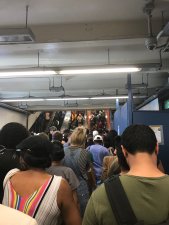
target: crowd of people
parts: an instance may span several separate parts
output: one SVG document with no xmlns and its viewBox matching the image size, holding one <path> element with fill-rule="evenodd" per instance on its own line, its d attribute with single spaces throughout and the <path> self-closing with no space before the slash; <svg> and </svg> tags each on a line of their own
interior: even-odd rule
<svg viewBox="0 0 169 225">
<path fill-rule="evenodd" d="M 16 221 L 20 218 L 24 217 L 23 221 L 18 224 L 32 224 L 24 221 L 31 221 L 33 225 L 37 224 L 42 225 L 115 225 L 121 224 L 118 211 L 115 205 L 119 205 L 122 212 L 128 209 L 123 208 L 123 204 L 117 203 L 110 196 L 111 188 L 116 193 L 117 180 L 123 188 L 132 209 L 135 220 L 135 223 L 131 221 L 125 221 L 125 224 L 135 224 L 144 221 L 144 224 L 158 224 L 163 223 L 168 220 L 169 212 L 169 196 L 168 192 L 169 178 L 165 173 L 158 155 L 159 148 L 155 134 L 151 128 L 145 125 L 130 125 L 120 137 L 115 130 L 105 131 L 101 129 L 89 130 L 82 126 L 82 123 L 72 131 L 66 130 L 62 133 L 52 126 L 49 134 L 43 133 L 36 135 L 31 135 L 27 129 L 22 125 L 15 122 L 11 122 L 2 127 L 0 134 L 0 167 L 1 171 L 0 176 L 0 207 L 12 215 L 16 213 L 16 218 L 11 220 Z M 3 217 L 9 220 L 8 216 L 4 212 Z M 106 190 L 109 185 L 109 192 Z M 118 192 L 114 195 L 118 196 Z"/>
<path fill-rule="evenodd" d="M 105 130 L 107 126 L 105 113 L 104 110 L 97 110 L 92 112 L 91 111 L 90 122 L 90 129 L 93 130 Z"/>
<path fill-rule="evenodd" d="M 39 116 L 38 117 L 35 122 L 30 129 L 30 132 L 35 133 L 39 133 L 44 131 L 48 132 L 49 128 L 49 127 L 54 126 L 59 130 L 60 130 L 65 116 L 65 111 L 58 111 L 54 112 L 41 112 Z"/>
<path fill-rule="evenodd" d="M 84 113 L 80 111 L 71 111 L 71 114 L 69 122 L 69 130 L 72 130 L 79 126 L 84 125 L 85 120 L 84 117 Z"/>
</svg>

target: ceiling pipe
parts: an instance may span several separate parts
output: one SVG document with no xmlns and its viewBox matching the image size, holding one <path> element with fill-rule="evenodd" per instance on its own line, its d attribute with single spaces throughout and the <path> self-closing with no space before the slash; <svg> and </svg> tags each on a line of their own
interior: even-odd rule
<svg viewBox="0 0 169 225">
<path fill-rule="evenodd" d="M 153 35 L 152 24 L 152 12 L 155 6 L 154 1 L 155 3 L 155 0 L 151 0 L 149 1 L 145 4 L 145 5 L 143 9 L 143 11 L 147 16 L 148 33 L 148 37 L 145 41 L 145 47 L 146 45 L 147 49 L 152 50 L 155 48 L 156 48 L 157 44 L 157 40 L 155 36 Z"/>
<path fill-rule="evenodd" d="M 53 111 L 59 111 L 64 110 L 62 111 L 78 110 L 84 110 L 88 109 L 86 110 L 95 109 L 110 109 L 115 110 L 116 106 L 115 105 L 109 106 L 111 105 L 107 106 L 109 105 L 92 106 L 94 105 L 90 106 L 78 106 L 74 107 L 70 106 L 70 107 L 61 106 L 59 107 L 55 106 L 51 107 L 51 105 L 49 109 L 49 107 L 44 108 L 44 106 L 42 106 L 32 107 L 31 105 L 30 109 L 28 106 L 28 110 L 29 112 L 46 111 L 48 110 Z"/>
</svg>

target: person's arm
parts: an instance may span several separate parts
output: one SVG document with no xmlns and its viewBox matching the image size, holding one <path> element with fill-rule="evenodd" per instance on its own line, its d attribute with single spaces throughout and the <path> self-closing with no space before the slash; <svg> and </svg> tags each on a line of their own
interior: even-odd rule
<svg viewBox="0 0 169 225">
<path fill-rule="evenodd" d="M 77 191 L 76 190 L 72 190 L 73 198 L 79 210 L 80 210 L 80 207 L 77 195 Z"/>
<path fill-rule="evenodd" d="M 103 158 L 103 162 L 102 171 L 101 179 L 103 182 L 106 178 L 107 180 L 108 172 L 108 157 L 107 156 Z"/>
<path fill-rule="evenodd" d="M 61 214 L 64 221 L 65 225 L 81 225 L 82 223 L 80 215 L 80 213 L 75 202 L 74 201 L 72 191 L 69 185 L 66 180 L 62 179 L 59 190 L 58 191 L 57 198 L 57 202 L 58 206 L 61 211 Z"/>
<path fill-rule="evenodd" d="M 79 210 L 80 208 L 77 195 L 77 188 L 79 187 L 80 183 L 77 177 L 74 172 L 70 167 L 68 170 L 67 168 L 66 179 L 68 182 L 72 190 L 73 196 L 73 198 L 78 207 Z"/>
</svg>

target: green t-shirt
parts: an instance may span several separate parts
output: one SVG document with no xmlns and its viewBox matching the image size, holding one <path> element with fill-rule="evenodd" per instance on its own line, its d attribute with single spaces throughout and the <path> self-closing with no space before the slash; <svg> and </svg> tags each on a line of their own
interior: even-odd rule
<svg viewBox="0 0 169 225">
<path fill-rule="evenodd" d="M 169 176 L 167 175 L 161 177 L 155 178 L 151 178 L 141 177 L 128 175 L 124 175 L 120 177 L 121 181 L 130 203 L 133 210 L 138 220 L 143 220 L 145 224 L 157 224 L 162 222 L 168 218 L 169 214 Z M 106 194 L 104 185 L 102 184 L 92 195 L 88 203 L 85 213 L 83 221 L 83 225 L 117 225 L 117 223 L 114 216 L 108 199 Z"/>
</svg>

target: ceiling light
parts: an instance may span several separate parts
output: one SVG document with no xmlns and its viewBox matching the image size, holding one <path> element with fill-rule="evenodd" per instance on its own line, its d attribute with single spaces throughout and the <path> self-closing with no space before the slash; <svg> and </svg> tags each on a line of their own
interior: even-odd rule
<svg viewBox="0 0 169 225">
<path fill-rule="evenodd" d="M 116 99 L 126 99 L 129 97 L 126 95 L 124 96 L 99 96 L 89 98 L 92 100 L 103 100 Z"/>
<path fill-rule="evenodd" d="M 91 98 L 87 97 L 72 97 L 68 98 L 48 98 L 44 100 L 51 101 L 63 101 L 61 100 L 67 101 L 71 101 L 76 100 L 74 101 L 79 100 L 88 100 Z"/>
<path fill-rule="evenodd" d="M 36 77 L 43 76 L 54 75 L 58 74 L 53 70 L 44 70 L 40 69 L 42 70 L 25 70 L 19 71 L 21 70 L 15 71 L 1 71 L 0 74 L 0 78 L 12 78 L 16 77 L 14 78 L 20 77 L 18 78 L 23 77 L 34 77 L 38 76 Z"/>
<path fill-rule="evenodd" d="M 42 98 L 17 98 L 19 99 L 15 98 L 17 99 L 6 99 L 0 100 L 0 102 L 31 102 L 44 101 L 44 99 Z"/>
<path fill-rule="evenodd" d="M 129 73 L 134 72 L 138 72 L 142 69 L 141 68 L 135 67 L 121 67 L 117 68 L 113 67 L 110 67 L 106 68 L 91 68 L 85 69 L 87 68 L 81 69 L 69 69 L 61 70 L 58 72 L 60 75 L 64 75 L 81 74 L 93 74 L 110 73 L 118 73 L 131 72 Z"/>
<path fill-rule="evenodd" d="M 142 69 L 141 68 L 135 67 L 118 67 L 120 68 L 110 67 L 111 66 L 104 68 L 105 67 L 91 68 L 92 67 L 85 68 L 81 68 L 67 69 L 59 70 L 58 68 L 52 69 L 42 68 L 36 67 L 38 68 L 19 69 L 14 71 L 12 70 L 8 70 L 0 71 L 0 78 L 18 78 L 23 77 L 21 78 L 28 77 L 34 77 L 49 76 L 62 75 L 81 74 L 94 74 L 113 73 L 119 73 L 138 72 Z"/>
<path fill-rule="evenodd" d="M 16 43 L 14 44 L 21 43 L 31 43 L 35 41 L 35 37 L 33 33 L 30 28 L 3 28 L 1 29 L 0 30 L 0 43 L 3 44 L 12 44 Z"/>
<path fill-rule="evenodd" d="M 70 97 L 62 98 L 64 97 L 58 98 L 21 98 L 5 99 L 1 99 L 0 102 L 30 102 L 47 101 L 73 101 L 90 100 L 103 100 L 120 99 L 128 99 L 128 96 L 126 95 L 122 95 L 124 96 L 103 96 L 87 97 Z M 140 96 L 142 95 L 138 96 L 136 95 L 132 97 L 135 98 L 145 98 L 148 96 Z"/>
</svg>

